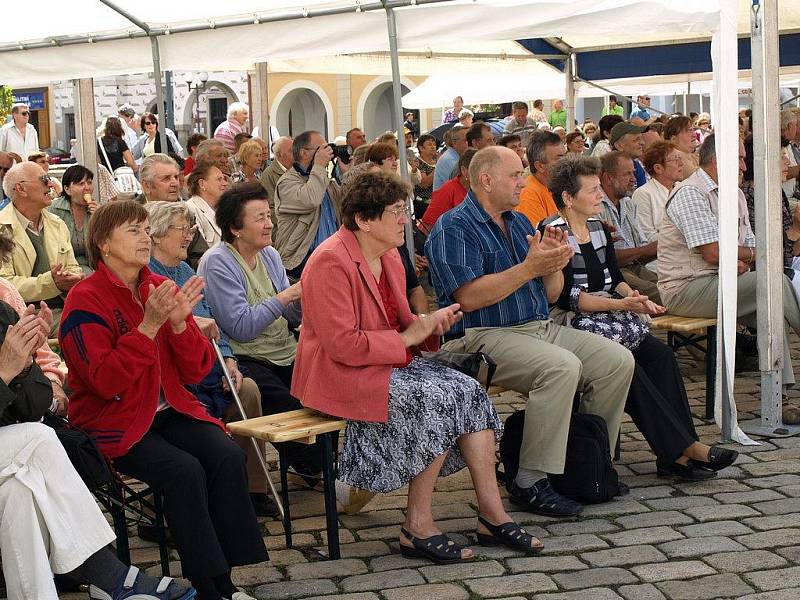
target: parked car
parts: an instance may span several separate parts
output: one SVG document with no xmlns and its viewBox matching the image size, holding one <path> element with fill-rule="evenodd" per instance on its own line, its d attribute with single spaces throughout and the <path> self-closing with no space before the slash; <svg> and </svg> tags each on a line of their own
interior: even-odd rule
<svg viewBox="0 0 800 600">
<path fill-rule="evenodd" d="M 57 164 L 68 163 L 75 162 L 71 159 L 69 151 L 59 147 L 50 147 L 42 149 L 42 151 L 47 153 L 49 157 L 50 164 Z"/>
</svg>

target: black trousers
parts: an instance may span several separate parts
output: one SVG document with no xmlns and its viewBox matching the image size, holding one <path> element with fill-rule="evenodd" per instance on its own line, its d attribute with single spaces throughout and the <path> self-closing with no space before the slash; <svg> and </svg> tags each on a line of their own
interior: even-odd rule
<svg viewBox="0 0 800 600">
<path fill-rule="evenodd" d="M 214 577 L 229 572 L 231 567 L 262 562 L 269 558 L 249 495 L 244 451 L 214 424 L 195 420 L 170 409 L 157 413 L 149 431 L 127 454 L 114 460 L 117 469 L 146 483 L 153 489 L 164 493 L 164 513 L 181 559 L 183 575 L 188 578 Z"/>
<path fill-rule="evenodd" d="M 299 400 L 291 395 L 290 391 L 293 369 L 293 363 L 287 366 L 281 366 L 244 356 L 237 356 L 238 363 L 249 371 L 249 376 L 255 381 L 260 390 L 262 402 L 262 411 L 265 416 L 304 408 Z M 285 442 L 273 445 L 285 452 L 290 466 L 302 474 L 316 475 L 321 472 L 321 453 L 318 442 L 312 445 L 303 444 L 296 442 Z"/>
<path fill-rule="evenodd" d="M 627 399 L 625 410 L 630 416 L 656 455 L 659 464 L 671 464 L 682 455 L 683 451 L 698 440 L 689 406 L 688 399 L 678 363 L 671 348 L 653 336 L 649 334 L 637 349 L 632 351 L 635 361 L 635 368 Z"/>
</svg>

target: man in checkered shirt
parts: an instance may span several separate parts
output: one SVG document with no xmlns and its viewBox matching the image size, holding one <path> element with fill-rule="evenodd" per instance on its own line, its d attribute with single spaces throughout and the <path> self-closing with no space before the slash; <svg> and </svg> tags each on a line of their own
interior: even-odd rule
<svg viewBox="0 0 800 600">
<path fill-rule="evenodd" d="M 700 168 L 691 176 L 675 185 L 667 201 L 664 218 L 659 228 L 658 245 L 658 285 L 663 303 L 671 314 L 695 317 L 717 317 L 719 247 L 718 202 L 738 203 L 738 274 L 737 315 L 740 322 L 751 327 L 756 327 L 756 273 L 750 270 L 755 258 L 755 237 L 750 225 L 744 194 L 737 188 L 737 198 L 718 198 L 718 176 L 714 134 L 705 139 L 699 150 Z M 783 276 L 783 293 L 784 317 L 788 325 L 800 334 L 800 309 L 788 278 Z M 795 383 L 790 358 L 787 336 L 784 332 L 784 353 L 783 384 Z M 739 168 L 740 180 L 745 168 L 745 151 L 743 142 L 739 140 Z"/>
</svg>

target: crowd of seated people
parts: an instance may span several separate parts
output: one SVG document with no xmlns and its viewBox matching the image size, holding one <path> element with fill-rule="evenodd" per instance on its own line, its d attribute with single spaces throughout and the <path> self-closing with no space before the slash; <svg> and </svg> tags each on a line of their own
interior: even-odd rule
<svg viewBox="0 0 800 600">
<path fill-rule="evenodd" d="M 93 584 L 111 598 L 132 586 L 147 598 L 248 599 L 231 580 L 231 568 L 269 559 L 257 516 L 276 516 L 256 446 L 226 434 L 225 423 L 243 418 L 231 397 L 237 391 L 248 418 L 308 407 L 346 420 L 339 474 L 344 508 L 358 510 L 374 495 L 409 486 L 406 518 L 398 534 L 401 553 L 444 563 L 470 560 L 475 554 L 436 527 L 431 504 L 436 479 L 468 467 L 478 499 L 477 540 L 536 555 L 544 545 L 512 520 L 502 504 L 495 475 L 495 444 L 504 427 L 480 383 L 419 354 L 425 348 L 488 353 L 498 364 L 494 382 L 524 395 L 527 405 L 518 473 L 507 485 L 513 505 L 548 517 L 575 517 L 583 505 L 555 490 L 547 476 L 563 473 L 572 408 L 604 418 L 613 452 L 626 411 L 655 453 L 658 475 L 692 481 L 709 479 L 736 460 L 736 452 L 702 444 L 696 433 L 680 370 L 671 349 L 646 331 L 647 315 L 716 316 L 718 274 L 716 156 L 712 132 L 695 151 L 682 116 L 644 125 L 611 114 L 601 121 L 594 154 L 567 148 L 558 133 L 535 128 L 524 106 L 514 106 L 520 117 L 497 146 L 480 143 L 489 129 L 452 128 L 447 152 L 433 170 L 435 139 L 421 140 L 434 194 L 425 214 L 425 257 L 411 256 L 405 245 L 413 186 L 399 177 L 396 135 L 359 146 L 354 166 L 335 163 L 332 147 L 317 130 L 275 140 L 272 164 L 265 144 L 242 134 L 234 163 L 222 141 L 194 139 L 188 201 L 181 201 L 178 163 L 158 151 L 155 118 L 141 138 L 141 198 L 99 205 L 92 199 L 94 172 L 79 164 L 66 169 L 61 195 L 53 199 L 51 179 L 35 161 L 19 162 L 4 173 L 3 190 L 10 203 L 0 211 L 3 260 L 0 271 L 1 356 L 23 349 L 24 360 L 1 361 L 2 435 L 10 436 L 8 462 L 32 439 L 46 459 L 27 458 L 40 469 L 57 469 L 77 508 L 62 521 L 85 520 L 82 536 L 53 531 L 48 568 Z M 62 414 L 89 433 L 117 470 L 163 493 L 165 517 L 192 590 L 132 573 L 102 549 L 114 539 L 75 478 L 55 440 L 37 421 L 47 411 Z M 753 326 L 755 310 L 754 237 L 741 195 L 739 318 Z M 310 486 L 321 473 L 319 447 L 287 442 L 275 446 Z M 0 480 L 0 503 L 19 496 L 47 511 L 48 499 L 14 476 Z M 584 326 L 621 315 L 643 324 L 634 342 Z M 784 295 L 786 322 L 800 331 L 800 308 L 793 292 Z M 57 334 L 67 370 L 66 380 L 45 340 Z M 800 228 L 790 216 L 784 227 L 791 259 Z M 439 308 L 431 311 L 419 273 L 430 277 Z M 218 344 L 235 391 L 224 380 L 211 342 Z M 9 550 L 23 538 L 0 537 L 5 569 Z M 48 551 L 26 541 L 33 565 Z M 784 383 L 794 382 L 790 360 L 785 361 Z M 43 537 L 33 529 L 21 529 L 28 540 Z M 9 382 L 23 381 L 22 391 L 15 397 Z M 10 590 L 24 580 L 5 575 Z"/>
</svg>

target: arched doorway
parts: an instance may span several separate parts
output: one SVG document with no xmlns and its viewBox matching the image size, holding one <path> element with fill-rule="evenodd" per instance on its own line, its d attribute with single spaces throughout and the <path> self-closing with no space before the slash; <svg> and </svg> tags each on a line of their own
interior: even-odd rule
<svg viewBox="0 0 800 600">
<path fill-rule="evenodd" d="M 271 118 L 272 122 L 277 128 L 281 135 L 296 136 L 304 131 L 317 130 L 330 139 L 333 134 L 330 128 L 332 115 L 332 107 L 327 96 L 321 88 L 311 82 L 294 82 L 284 87 L 277 95 L 273 103 Z"/>
<path fill-rule="evenodd" d="M 366 98 L 363 111 L 363 116 L 364 130 L 368 139 L 373 139 L 387 131 L 394 131 L 393 117 L 394 113 L 394 101 L 391 81 L 380 84 L 371 91 Z M 410 91 L 408 87 L 401 84 L 402 95 Z"/>
</svg>

